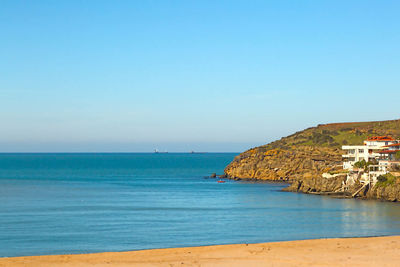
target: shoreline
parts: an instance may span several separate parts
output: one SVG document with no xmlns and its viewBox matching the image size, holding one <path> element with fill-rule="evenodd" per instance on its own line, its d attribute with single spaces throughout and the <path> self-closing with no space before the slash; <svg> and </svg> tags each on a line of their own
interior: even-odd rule
<svg viewBox="0 0 400 267">
<path fill-rule="evenodd" d="M 242 182 L 261 183 L 268 183 L 283 184 L 288 186 L 281 189 L 282 192 L 295 193 L 310 195 L 327 196 L 332 198 L 341 199 L 348 199 L 367 200 L 383 202 L 388 202 L 397 203 L 400 202 L 396 199 L 390 199 L 379 197 L 371 197 L 366 195 L 362 195 L 352 196 L 352 192 L 318 191 L 311 191 L 293 190 L 292 185 L 293 183 L 299 180 L 275 180 L 269 179 L 249 178 L 245 178 L 231 177 L 227 176 L 221 179 L 226 179 L 234 181 Z"/>
<path fill-rule="evenodd" d="M 84 254 L 58 255 L 11 257 L 0 258 L 0 267 L 7 266 L 11 267 L 28 266 L 78 266 L 82 267 L 97 266 L 375 266 L 397 266 L 400 259 L 400 236 L 381 236 L 377 237 L 368 237 L 317 239 L 249 244 L 217 245 L 209 246 L 155 249 L 120 252 L 108 252 Z"/>
</svg>

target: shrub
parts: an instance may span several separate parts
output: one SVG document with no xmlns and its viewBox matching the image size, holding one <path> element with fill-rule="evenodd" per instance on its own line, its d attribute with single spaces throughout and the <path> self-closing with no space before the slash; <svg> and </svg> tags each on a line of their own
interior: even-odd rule
<svg viewBox="0 0 400 267">
<path fill-rule="evenodd" d="M 342 128 L 341 131 L 343 132 L 347 132 L 353 130 L 353 128 Z"/>
<path fill-rule="evenodd" d="M 335 136 L 339 135 L 339 132 L 335 131 L 333 131 L 332 130 L 331 135 Z"/>
<path fill-rule="evenodd" d="M 258 147 L 258 151 L 262 153 L 267 151 L 267 148 L 262 146 L 263 147 Z"/>
<path fill-rule="evenodd" d="M 388 174 L 378 176 L 377 178 L 378 182 L 377 181 L 376 186 L 380 186 L 383 187 L 388 186 L 394 184 L 397 178 L 393 175 L 389 173 L 386 173 Z"/>
<path fill-rule="evenodd" d="M 378 182 L 381 182 L 382 183 L 387 181 L 387 179 L 386 175 L 381 175 L 377 177 Z"/>
<path fill-rule="evenodd" d="M 359 161 L 354 164 L 355 167 L 360 168 L 365 168 L 367 166 L 367 162 L 363 159 L 364 160 Z"/>
<path fill-rule="evenodd" d="M 324 134 L 316 132 L 313 132 L 311 137 L 310 135 L 309 139 L 315 144 L 321 144 L 330 143 L 334 142 L 334 140 L 331 136 Z"/>
<path fill-rule="evenodd" d="M 362 168 L 364 168 L 365 171 L 367 171 L 369 166 L 372 165 L 376 165 L 377 163 L 377 161 L 375 160 L 366 162 L 363 158 L 363 160 L 359 161 L 354 164 L 354 166 L 361 169 Z"/>
</svg>

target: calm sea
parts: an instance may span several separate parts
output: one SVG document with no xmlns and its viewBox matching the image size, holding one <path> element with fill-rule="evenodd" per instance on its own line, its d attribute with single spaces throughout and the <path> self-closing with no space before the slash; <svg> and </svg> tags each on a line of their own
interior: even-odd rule
<svg viewBox="0 0 400 267">
<path fill-rule="evenodd" d="M 144 249 L 236 243 L 249 243 L 329 237 L 349 237 L 400 234 L 400 204 L 324 197 L 282 192 L 283 184 L 226 181 L 218 184 L 215 179 L 205 179 L 213 172 L 222 173 L 224 168 L 236 154 L 0 154 L 0 256 L 10 256 L 121 251 Z"/>
</svg>

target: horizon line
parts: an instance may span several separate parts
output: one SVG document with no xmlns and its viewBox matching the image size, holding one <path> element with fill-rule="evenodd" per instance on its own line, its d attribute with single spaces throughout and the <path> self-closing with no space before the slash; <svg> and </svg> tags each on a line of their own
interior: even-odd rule
<svg viewBox="0 0 400 267">
<path fill-rule="evenodd" d="M 133 152 L 135 151 L 127 152 L 77 152 L 28 152 L 1 152 L 0 150 L 0 154 L 207 154 L 228 153 L 243 153 L 241 152 L 228 152 L 224 151 L 214 152 L 181 152 L 177 151 L 171 152 L 157 152 L 159 153 L 153 152 Z"/>
</svg>

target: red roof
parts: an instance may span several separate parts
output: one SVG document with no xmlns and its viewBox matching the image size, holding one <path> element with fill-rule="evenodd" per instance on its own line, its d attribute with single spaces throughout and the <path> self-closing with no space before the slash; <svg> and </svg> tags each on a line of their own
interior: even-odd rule
<svg viewBox="0 0 400 267">
<path fill-rule="evenodd" d="M 366 140 L 369 141 L 394 141 L 394 139 L 392 137 L 388 136 L 373 136 L 375 137 L 370 137 Z"/>
<path fill-rule="evenodd" d="M 397 152 L 400 151 L 400 150 L 382 150 L 384 151 L 380 151 L 377 153 L 384 154 L 392 154 Z"/>
<path fill-rule="evenodd" d="M 400 146 L 400 143 L 394 143 L 396 144 L 391 144 L 383 147 L 395 147 Z"/>
</svg>

